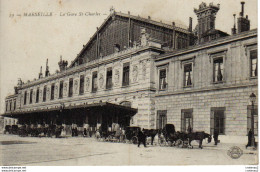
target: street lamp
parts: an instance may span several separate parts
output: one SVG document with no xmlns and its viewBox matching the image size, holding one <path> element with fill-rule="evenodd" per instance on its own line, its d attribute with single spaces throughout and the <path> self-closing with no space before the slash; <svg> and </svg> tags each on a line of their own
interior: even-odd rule
<svg viewBox="0 0 260 172">
<path fill-rule="evenodd" d="M 251 145 L 253 147 L 255 147 L 255 143 L 254 130 L 254 104 L 256 100 L 256 96 L 253 92 L 250 96 L 250 100 L 252 104 L 251 115 L 251 128 L 252 132 Z"/>
</svg>

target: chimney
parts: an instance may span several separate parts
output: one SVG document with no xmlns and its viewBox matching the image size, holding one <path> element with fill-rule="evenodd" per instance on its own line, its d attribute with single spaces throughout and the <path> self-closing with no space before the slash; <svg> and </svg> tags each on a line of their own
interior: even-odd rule
<svg viewBox="0 0 260 172">
<path fill-rule="evenodd" d="M 213 5 L 213 3 L 210 3 L 208 6 L 206 3 L 202 2 L 199 6 L 199 7 L 197 10 L 195 7 L 194 11 L 197 16 L 198 22 L 198 35 L 197 33 L 198 39 L 198 43 L 199 43 L 210 40 L 208 39 L 209 35 L 207 35 L 207 32 L 215 29 L 215 23 L 216 15 L 220 8 L 219 9 L 219 5 L 217 6 Z"/>
<path fill-rule="evenodd" d="M 241 9 L 240 16 L 243 17 L 244 15 L 244 6 L 245 2 L 243 0 L 241 3 Z"/>
<path fill-rule="evenodd" d="M 46 77 L 50 75 L 48 63 L 48 58 L 46 62 L 46 66 L 45 77 Z"/>
<path fill-rule="evenodd" d="M 192 32 L 192 17 L 189 17 L 189 31 Z"/>
<path fill-rule="evenodd" d="M 172 22 L 172 26 L 175 26 L 175 22 Z"/>
<path fill-rule="evenodd" d="M 236 14 L 233 14 L 234 18 L 234 26 L 231 30 L 232 35 L 236 34 L 236 25 L 235 18 Z"/>
<path fill-rule="evenodd" d="M 148 19 L 151 20 L 151 18 L 152 17 L 148 16 Z"/>
<path fill-rule="evenodd" d="M 60 54 L 60 61 L 58 63 L 60 70 L 61 71 L 62 71 L 66 70 L 68 62 L 64 60 L 62 60 L 62 56 Z"/>
<path fill-rule="evenodd" d="M 250 19 L 249 21 L 247 14 L 245 18 L 244 16 L 244 6 L 245 2 L 242 1 L 241 4 L 241 9 L 240 16 L 237 20 L 237 32 L 238 34 L 245 31 L 249 31 L 250 29 Z"/>
</svg>

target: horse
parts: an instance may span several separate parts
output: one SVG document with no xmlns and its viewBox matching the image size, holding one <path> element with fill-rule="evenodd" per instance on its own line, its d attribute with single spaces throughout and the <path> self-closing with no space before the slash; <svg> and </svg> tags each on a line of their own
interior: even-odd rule
<svg viewBox="0 0 260 172">
<path fill-rule="evenodd" d="M 199 148 L 203 149 L 202 148 L 202 143 L 203 139 L 207 139 L 206 138 L 208 139 L 208 143 L 210 143 L 212 138 L 210 134 L 208 134 L 203 131 L 202 132 L 198 132 L 188 133 L 187 135 L 189 147 L 193 148 L 192 144 L 191 146 L 191 141 L 196 140 L 200 141 L 199 142 Z"/>
<path fill-rule="evenodd" d="M 153 142 L 155 137 L 158 133 L 158 130 L 156 129 L 143 129 L 143 133 L 144 133 L 146 137 L 151 137 L 151 145 L 153 145 Z"/>
</svg>

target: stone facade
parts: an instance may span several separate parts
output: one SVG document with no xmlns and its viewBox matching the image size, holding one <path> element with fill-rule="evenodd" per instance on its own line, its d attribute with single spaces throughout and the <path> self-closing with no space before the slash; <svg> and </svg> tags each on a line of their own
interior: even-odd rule
<svg viewBox="0 0 260 172">
<path fill-rule="evenodd" d="M 182 51 L 171 56 L 159 56 L 156 60 L 157 71 L 153 74 L 156 76 L 157 89 L 155 97 L 156 110 L 167 110 L 167 123 L 173 123 L 177 130 L 181 130 L 181 116 L 182 110 L 191 109 L 193 117 L 193 130 L 202 131 L 210 132 L 211 124 L 210 120 L 211 108 L 225 108 L 224 116 L 224 135 L 239 135 L 244 136 L 247 134 L 248 122 L 248 106 L 252 104 L 249 99 L 250 94 L 253 93 L 257 95 L 258 91 L 257 86 L 257 77 L 250 76 L 250 51 L 256 49 L 257 49 L 257 41 L 256 30 L 253 31 L 247 32 L 240 35 L 234 36 L 213 42 L 213 43 L 202 46 L 195 47 L 189 50 Z M 213 65 L 215 56 L 223 58 L 223 80 L 220 82 L 213 82 Z M 160 68 L 165 68 L 167 71 L 167 89 L 163 90 L 159 90 L 159 77 L 158 72 Z M 191 78 L 192 84 L 188 86 L 184 86 L 184 65 L 189 62 L 192 66 L 192 76 Z"/>
<path fill-rule="evenodd" d="M 175 125 L 176 129 L 185 131 L 190 124 L 194 131 L 203 131 L 211 133 L 216 128 L 224 135 L 245 136 L 250 126 L 250 115 L 251 111 L 249 97 L 251 93 L 258 94 L 257 73 L 257 30 L 245 30 L 231 36 L 224 34 L 218 37 L 214 25 L 206 28 L 205 33 L 210 33 L 210 39 L 201 42 L 200 37 L 204 32 L 200 31 L 199 41 L 194 45 L 187 47 L 191 42 L 195 42 L 196 35 L 189 30 L 182 29 L 186 42 L 176 38 L 174 32 L 171 42 L 172 47 L 164 47 L 161 40 L 154 39 L 157 32 L 146 33 L 146 29 L 139 27 L 135 29 L 139 42 L 130 45 L 130 29 L 127 39 L 129 46 L 120 50 L 120 45 L 114 53 L 99 57 L 97 49 L 96 57 L 87 56 L 83 64 L 80 54 L 67 69 L 67 63 L 61 59 L 60 65 L 64 63 L 62 70 L 56 73 L 24 84 L 19 79 L 15 94 L 6 98 L 6 117 L 16 113 L 20 114 L 40 111 L 43 112 L 64 107 L 72 108 L 79 105 L 93 104 L 104 102 L 119 105 L 129 104 L 133 108 L 137 109 L 137 112 L 130 121 L 130 125 L 146 128 L 162 128 L 165 123 L 171 123 Z M 201 3 L 199 15 L 204 15 L 204 8 L 212 10 L 220 7 Z M 83 52 L 89 46 L 85 45 L 81 53 L 86 54 L 95 52 Z M 214 14 L 208 24 L 216 22 Z M 166 26 L 174 31 L 179 28 L 174 26 Z M 177 46 L 176 42 L 181 42 L 187 46 Z M 188 37 L 195 39 L 188 42 Z M 131 22 L 129 17 L 129 29 L 131 26 Z M 138 20 L 132 16 L 131 20 Z M 115 30 L 108 30 L 115 33 Z M 198 24 L 202 24 L 201 19 Z"/>
<path fill-rule="evenodd" d="M 10 111 L 8 110 L 5 112 L 24 112 L 42 110 L 46 109 L 59 108 L 63 103 L 65 106 L 72 106 L 84 104 L 91 104 L 101 102 L 107 102 L 120 105 L 123 102 L 130 102 L 133 108 L 138 109 L 138 112 L 132 120 L 131 125 L 138 125 L 144 128 L 154 128 L 154 120 L 155 116 L 154 107 L 152 108 L 150 97 L 151 91 L 151 85 L 150 81 L 151 71 L 153 65 L 152 61 L 152 57 L 158 55 L 162 50 L 158 48 L 149 46 L 140 46 L 116 53 L 98 60 L 69 69 L 45 78 L 41 78 L 38 80 L 21 85 L 15 99 L 19 100 L 16 107 L 18 109 Z M 130 67 L 129 80 L 129 85 L 123 87 L 123 64 L 128 63 Z M 112 88 L 106 89 L 107 69 L 112 68 Z M 92 83 L 93 82 L 92 75 L 95 71 L 97 74 L 97 91 L 93 92 Z M 84 93 L 80 94 L 80 76 L 84 76 Z M 73 93 L 71 97 L 69 95 L 69 80 L 73 80 Z M 60 86 L 60 82 L 63 81 L 63 97 L 59 98 Z M 54 99 L 51 99 L 51 86 L 54 85 Z M 39 88 L 39 99 L 37 104 L 36 102 L 36 92 Z M 46 87 L 46 101 L 43 101 L 44 87 Z M 33 90 L 32 99 L 32 103 L 30 103 L 30 91 Z M 27 92 L 26 104 L 24 101 L 25 92 Z"/>
</svg>

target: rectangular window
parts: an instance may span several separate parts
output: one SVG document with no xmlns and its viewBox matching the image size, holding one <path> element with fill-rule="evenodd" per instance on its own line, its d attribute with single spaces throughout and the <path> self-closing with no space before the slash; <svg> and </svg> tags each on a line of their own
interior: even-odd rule
<svg viewBox="0 0 260 172">
<path fill-rule="evenodd" d="M 32 88 L 30 91 L 30 104 L 32 104 L 33 92 Z"/>
<path fill-rule="evenodd" d="M 166 75 L 166 69 L 161 69 L 159 72 L 159 90 L 165 90 L 167 88 Z"/>
<path fill-rule="evenodd" d="M 6 101 L 6 111 L 8 111 L 8 101 Z"/>
<path fill-rule="evenodd" d="M 12 109 L 12 101 L 10 101 L 10 107 L 9 108 L 11 112 Z"/>
<path fill-rule="evenodd" d="M 214 59 L 214 64 L 213 69 L 214 67 L 213 72 L 213 82 L 222 82 L 223 80 L 223 71 L 224 67 L 223 62 L 223 58 L 216 58 L 218 59 Z"/>
<path fill-rule="evenodd" d="M 36 95 L 36 103 L 40 102 L 39 101 L 39 88 L 37 88 Z"/>
<path fill-rule="evenodd" d="M 16 100 L 14 100 L 14 110 L 16 110 Z"/>
<path fill-rule="evenodd" d="M 43 102 L 46 102 L 46 98 L 47 86 L 45 84 L 43 91 Z"/>
<path fill-rule="evenodd" d="M 59 98 L 63 98 L 63 81 L 60 81 L 59 94 Z"/>
<path fill-rule="evenodd" d="M 97 72 L 93 72 L 92 75 L 92 92 L 96 92 L 98 87 L 97 84 Z"/>
<path fill-rule="evenodd" d="M 55 89 L 55 85 L 54 82 L 51 86 L 51 100 L 54 100 L 54 95 Z"/>
<path fill-rule="evenodd" d="M 184 132 L 190 132 L 188 131 L 190 127 L 192 130 L 193 128 L 193 109 L 185 109 L 181 110 L 181 131 Z"/>
<path fill-rule="evenodd" d="M 80 95 L 84 94 L 84 79 L 85 77 L 86 76 L 82 75 L 80 77 L 80 86 L 79 93 Z"/>
<path fill-rule="evenodd" d="M 72 97 L 73 93 L 73 78 L 70 78 L 69 81 L 69 92 L 68 96 L 71 97 Z"/>
<path fill-rule="evenodd" d="M 254 106 L 254 112 L 253 110 L 252 112 L 253 108 L 251 105 L 247 107 L 247 134 L 249 131 L 252 127 L 251 128 L 252 124 L 252 120 L 251 122 L 252 116 L 254 116 L 254 135 L 257 136 L 258 136 L 258 107 L 256 106 Z"/>
<path fill-rule="evenodd" d="M 257 50 L 251 50 L 250 53 L 250 60 L 251 66 L 250 69 L 251 67 L 250 72 L 250 76 L 253 77 L 257 77 Z"/>
<path fill-rule="evenodd" d="M 123 81 L 122 85 L 124 86 L 128 86 L 129 84 L 129 78 L 130 64 L 129 62 L 125 63 L 123 65 Z"/>
<path fill-rule="evenodd" d="M 211 128 L 211 134 L 213 134 L 215 129 L 217 130 L 219 134 L 225 134 L 225 108 L 223 107 L 218 108 L 218 107 L 216 108 L 211 108 L 210 126 Z"/>
<path fill-rule="evenodd" d="M 112 88 L 112 68 L 111 67 L 107 69 L 107 73 L 106 84 L 106 89 L 108 89 Z"/>
<path fill-rule="evenodd" d="M 193 83 L 192 79 L 193 75 L 192 67 L 192 63 L 184 65 L 184 85 L 185 87 L 192 86 L 192 81 Z"/>
<path fill-rule="evenodd" d="M 157 129 L 163 129 L 167 123 L 167 110 L 158 110 L 157 113 Z"/>
<path fill-rule="evenodd" d="M 24 94 L 24 105 L 26 105 L 27 97 L 27 91 L 25 91 Z"/>
</svg>

